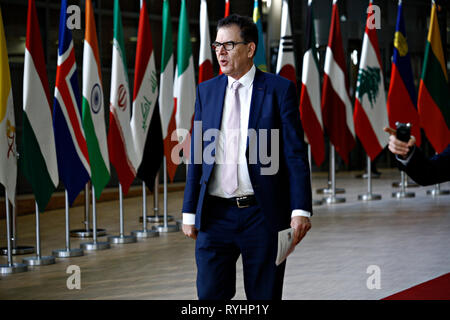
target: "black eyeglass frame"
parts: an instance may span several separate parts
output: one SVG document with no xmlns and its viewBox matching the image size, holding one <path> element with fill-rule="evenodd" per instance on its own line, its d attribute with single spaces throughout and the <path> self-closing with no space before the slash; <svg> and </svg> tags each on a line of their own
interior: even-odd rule
<svg viewBox="0 0 450 320">
<path fill-rule="evenodd" d="M 211 49 L 216 52 L 219 51 L 221 46 L 223 46 L 226 51 L 230 51 L 234 49 L 237 44 L 246 44 L 250 43 L 246 41 L 237 42 L 233 41 L 229 41 L 222 43 L 216 41 L 211 44 Z M 228 49 L 227 49 L 226 45 L 230 45 L 231 43 L 232 47 Z"/>
</svg>

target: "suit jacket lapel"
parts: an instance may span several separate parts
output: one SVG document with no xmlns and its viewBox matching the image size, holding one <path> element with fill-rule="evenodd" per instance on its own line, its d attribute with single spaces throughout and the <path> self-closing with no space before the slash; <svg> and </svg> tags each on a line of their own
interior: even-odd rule
<svg viewBox="0 0 450 320">
<path fill-rule="evenodd" d="M 225 95 L 228 82 L 228 80 L 227 76 L 223 75 L 219 80 L 218 89 L 218 93 L 217 100 L 213 101 L 213 103 L 209 106 L 213 109 L 209 111 L 213 114 L 211 126 L 210 128 L 215 128 L 220 130 L 221 126 L 223 110 L 225 99 Z M 215 102 L 219 102 L 218 104 Z"/>
<path fill-rule="evenodd" d="M 255 77 L 253 82 L 252 99 L 251 97 L 250 113 L 249 118 L 248 129 L 257 129 L 257 124 L 263 105 L 266 87 L 265 82 L 265 77 L 263 72 L 258 69 L 256 69 Z M 247 138 L 247 149 L 248 147 L 249 141 Z"/>
</svg>

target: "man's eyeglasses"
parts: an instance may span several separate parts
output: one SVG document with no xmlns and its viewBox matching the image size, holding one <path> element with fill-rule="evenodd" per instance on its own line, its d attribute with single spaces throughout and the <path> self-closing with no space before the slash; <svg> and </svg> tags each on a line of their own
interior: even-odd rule
<svg viewBox="0 0 450 320">
<path fill-rule="evenodd" d="M 213 42 L 211 46 L 212 50 L 218 52 L 220 49 L 222 45 L 226 51 L 229 51 L 234 49 L 235 45 L 240 44 L 248 44 L 248 42 L 242 41 L 244 42 L 239 42 L 229 41 L 222 43 L 216 41 L 214 42 Z"/>
</svg>

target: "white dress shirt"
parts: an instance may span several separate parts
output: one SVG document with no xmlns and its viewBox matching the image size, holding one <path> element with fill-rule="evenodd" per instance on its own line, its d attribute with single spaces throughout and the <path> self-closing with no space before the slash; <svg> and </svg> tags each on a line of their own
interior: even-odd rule
<svg viewBox="0 0 450 320">
<path fill-rule="evenodd" d="M 231 194 L 226 193 L 221 187 L 220 182 L 222 174 L 224 159 L 224 137 L 227 133 L 224 127 L 224 121 L 230 111 L 231 85 L 237 80 L 229 76 L 225 96 L 222 120 L 220 131 L 225 134 L 219 136 L 216 146 L 216 161 L 207 190 L 208 194 L 223 198 L 229 198 L 250 195 L 254 194 L 247 166 L 246 154 L 247 139 L 251 100 L 253 88 L 253 82 L 257 68 L 253 65 L 251 69 L 243 76 L 238 80 L 242 85 L 239 89 L 239 97 L 241 109 L 240 118 L 240 130 L 238 156 L 238 189 Z M 183 213 L 183 224 L 190 225 L 195 224 L 195 214 L 189 213 Z M 301 216 L 310 217 L 310 213 L 301 209 L 297 209 L 292 211 L 292 217 L 297 216 Z"/>
</svg>

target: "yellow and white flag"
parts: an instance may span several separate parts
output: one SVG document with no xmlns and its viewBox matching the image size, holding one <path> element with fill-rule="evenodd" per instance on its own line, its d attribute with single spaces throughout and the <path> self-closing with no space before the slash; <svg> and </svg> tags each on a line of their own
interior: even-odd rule
<svg viewBox="0 0 450 320">
<path fill-rule="evenodd" d="M 6 43 L 1 10 L 0 8 L 0 182 L 5 188 L 8 194 L 8 198 L 14 206 L 17 173 L 16 142 L 16 130 L 14 114 L 13 100 L 11 86 L 11 82 Z"/>
</svg>

